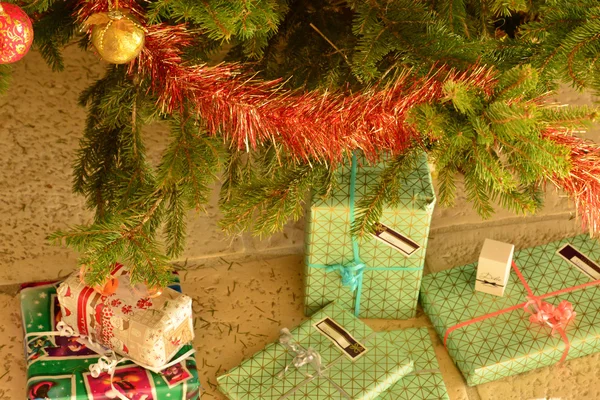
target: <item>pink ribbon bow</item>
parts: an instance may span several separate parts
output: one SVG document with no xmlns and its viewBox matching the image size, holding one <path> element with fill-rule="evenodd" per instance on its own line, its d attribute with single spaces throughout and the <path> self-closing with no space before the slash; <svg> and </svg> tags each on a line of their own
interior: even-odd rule
<svg viewBox="0 0 600 400">
<path fill-rule="evenodd" d="M 560 361 L 561 363 L 565 360 L 569 350 L 570 344 L 566 335 L 565 329 L 570 322 L 574 320 L 576 315 L 570 302 L 563 300 L 556 306 L 548 302 L 544 302 L 541 298 L 534 296 L 529 296 L 527 301 L 523 307 L 525 311 L 531 314 L 530 318 L 530 322 L 546 325 L 552 328 L 552 333 L 559 332 L 566 346 L 566 348 Z"/>
<path fill-rule="evenodd" d="M 532 314 L 530 317 L 530 321 L 534 323 L 545 324 L 552 328 L 552 333 L 560 329 L 564 329 L 575 318 L 576 314 L 571 303 L 565 300 L 561 301 L 558 306 L 554 306 L 553 304 L 546 302 L 537 297 L 529 297 L 529 301 L 524 306 L 525 311 Z M 529 306 L 536 306 L 532 311 Z"/>
<path fill-rule="evenodd" d="M 522 309 L 531 314 L 530 319 L 531 322 L 551 326 L 553 335 L 556 330 L 560 334 L 565 344 L 565 350 L 562 357 L 559 362 L 562 363 L 566 358 L 570 348 L 570 344 L 565 329 L 570 322 L 574 320 L 576 315 L 570 302 L 564 300 L 557 306 L 544 302 L 542 299 L 576 291 L 588 287 L 600 285 L 600 279 L 536 296 L 530 287 L 514 261 L 512 261 L 512 268 L 528 293 L 527 302 L 520 303 L 488 314 L 481 315 L 469 320 L 460 322 L 448 328 L 444 336 L 444 345 L 447 347 L 448 338 L 453 331 L 484 320 L 495 317 L 499 315 L 517 310 Z M 531 310 L 530 306 L 535 306 L 535 309 Z"/>
</svg>

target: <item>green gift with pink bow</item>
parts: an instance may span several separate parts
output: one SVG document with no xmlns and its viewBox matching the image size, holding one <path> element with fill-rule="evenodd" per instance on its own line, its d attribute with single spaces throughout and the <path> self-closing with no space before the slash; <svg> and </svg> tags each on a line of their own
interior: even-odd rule
<svg viewBox="0 0 600 400">
<path fill-rule="evenodd" d="M 415 315 L 435 197 L 430 173 L 425 153 L 417 158 L 412 168 L 401 176 L 401 189 L 397 196 L 398 202 L 394 206 L 385 204 L 380 219 L 382 230 L 379 236 L 366 235 L 358 240 L 350 234 L 352 223 L 357 215 L 356 204 L 376 186 L 385 167 L 385 163 L 370 165 L 360 156 L 353 156 L 351 164 L 342 167 L 338 172 L 338 187 L 327 199 L 314 195 L 307 217 L 305 248 L 306 258 L 305 281 L 305 311 L 308 316 L 333 301 L 363 318 L 408 319 Z"/>
<path fill-rule="evenodd" d="M 425 276 L 421 290 L 421 301 L 424 309 L 455 363 L 470 386 L 481 384 L 543 367 L 560 365 L 563 361 L 599 352 L 600 348 L 600 242 L 586 234 L 515 252 L 512 269 L 503 297 L 474 291 L 477 263 L 450 269 Z"/>
</svg>

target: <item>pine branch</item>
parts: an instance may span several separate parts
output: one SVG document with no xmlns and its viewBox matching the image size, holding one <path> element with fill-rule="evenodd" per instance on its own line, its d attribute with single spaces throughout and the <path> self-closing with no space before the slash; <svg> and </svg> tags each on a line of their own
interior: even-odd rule
<svg viewBox="0 0 600 400">
<path fill-rule="evenodd" d="M 471 202 L 476 212 L 484 219 L 490 218 L 494 211 L 490 201 L 488 186 L 476 176 L 474 169 L 465 170 L 464 177 L 464 184 L 467 199 Z"/>
<path fill-rule="evenodd" d="M 467 24 L 466 20 L 467 16 L 466 3 L 464 0 L 448 0 L 436 2 L 438 15 L 445 20 L 451 28 L 453 32 L 461 34 L 468 34 Z"/>
<path fill-rule="evenodd" d="M 158 0 L 151 3 L 148 15 L 150 23 L 156 23 L 166 20 L 183 21 L 191 23 L 203 30 L 208 39 L 214 42 L 228 42 L 236 39 L 243 43 L 244 53 L 248 58 L 260 58 L 263 54 L 269 39 L 277 30 L 280 23 L 288 9 L 285 1 L 269 0 L 204 0 L 200 1 L 184 0 L 177 1 L 165 0 Z"/>
<path fill-rule="evenodd" d="M 179 255 L 183 252 L 185 244 L 186 226 L 186 210 L 184 198 L 181 190 L 177 190 L 177 188 L 173 188 L 169 193 L 167 198 L 168 206 L 165 213 L 166 215 L 165 229 L 166 237 L 166 253 L 169 258 L 173 258 Z"/>
<path fill-rule="evenodd" d="M 405 183 L 407 175 L 416 168 L 419 153 L 417 148 L 415 148 L 404 154 L 394 157 L 386 166 L 380 176 L 378 184 L 374 188 L 369 188 L 367 194 L 356 204 L 355 220 L 350 232 L 353 236 L 360 237 L 376 231 L 376 224 L 380 221 L 384 206 L 389 203 L 392 206 L 398 206 L 400 201 L 400 195 L 403 183 Z"/>
<path fill-rule="evenodd" d="M 439 170 L 438 177 L 439 188 L 438 191 L 439 203 L 444 206 L 448 206 L 449 207 L 455 204 L 456 193 L 456 189 L 455 176 L 457 175 L 458 171 L 456 167 L 452 165 L 446 165 L 445 167 Z"/>
<path fill-rule="evenodd" d="M 282 229 L 289 219 L 296 220 L 304 214 L 304 203 L 308 192 L 313 186 L 322 187 L 329 176 L 322 165 L 297 164 L 278 171 L 272 179 L 263 179 L 257 178 L 253 183 L 240 185 L 233 193 L 232 199 L 221 207 L 224 215 L 219 225 L 229 233 L 233 233 L 251 230 L 254 235 L 261 236 L 269 235 Z"/>
<path fill-rule="evenodd" d="M 511 1 L 503 0 L 492 0 L 490 9 L 494 16 L 509 17 L 518 12 L 524 12 L 528 11 L 530 1 L 526 0 L 509 0 Z"/>
<path fill-rule="evenodd" d="M 200 210 L 207 201 L 210 190 L 210 185 L 215 181 L 217 172 L 220 168 L 223 155 L 223 150 L 219 142 L 205 133 L 202 127 L 196 125 L 193 120 L 182 121 L 182 117 L 172 118 L 171 125 L 172 141 L 162 157 L 161 162 L 157 170 L 157 186 L 161 188 L 176 185 L 182 189 L 182 197 L 187 203 L 187 207 Z"/>
<path fill-rule="evenodd" d="M 39 49 L 42 56 L 55 72 L 64 70 L 64 63 L 61 51 L 64 46 L 72 39 L 76 32 L 78 27 L 74 17 L 71 15 L 75 2 L 74 0 L 62 1 L 50 1 L 46 0 L 38 5 L 40 11 L 50 6 L 48 11 L 35 23 L 34 28 L 35 33 L 34 38 L 34 43 Z"/>
<path fill-rule="evenodd" d="M 57 231 L 48 237 L 55 244 L 63 243 L 83 253 L 79 263 L 87 266 L 86 282 L 93 286 L 103 283 L 111 268 L 118 261 L 125 262 L 130 269 L 133 282 L 148 282 L 151 286 L 155 285 L 166 286 L 170 280 L 166 258 L 162 252 L 158 243 L 152 238 L 153 234 L 151 221 L 159 211 L 162 200 L 161 196 L 142 214 L 128 213 L 126 212 L 107 216 L 102 220 L 89 225 L 82 225 L 73 227 L 68 231 Z"/>
<path fill-rule="evenodd" d="M 223 173 L 222 184 L 220 193 L 219 204 L 222 205 L 227 203 L 232 200 L 236 187 L 242 184 L 242 182 L 247 181 L 249 177 L 249 172 L 247 167 L 248 163 L 247 157 L 243 154 L 239 152 L 229 150 L 227 153 L 227 157 L 224 163 L 225 165 L 225 169 Z"/>
<path fill-rule="evenodd" d="M 586 147 L 556 135 L 570 135 L 596 114 L 595 109 L 546 107 L 543 96 L 561 80 L 600 91 L 600 8 L 596 0 L 530 2 L 526 0 L 347 1 L 331 0 L 155 0 L 148 4 L 124 0 L 147 28 L 144 52 L 128 67 L 110 67 L 106 75 L 81 94 L 81 102 L 87 106 L 88 115 L 74 174 L 73 190 L 86 196 L 86 204 L 97 212 L 93 223 L 54 235 L 81 252 L 93 282 L 101 282 L 117 259 L 133 266 L 135 279 L 166 283 L 167 257 L 177 257 L 185 248 L 186 215 L 190 209 L 203 210 L 225 157 L 225 169 L 220 205 L 224 212 L 223 226 L 229 233 L 250 230 L 261 237 L 281 229 L 288 220 L 301 217 L 308 190 L 324 196 L 334 188 L 335 168 L 352 151 L 360 148 L 373 163 L 386 149 L 393 154 L 377 184 L 357 206 L 357 219 L 352 231 L 359 236 L 371 231 L 385 204 L 398 204 L 398 195 L 413 152 L 427 149 L 439 170 L 441 203 L 452 203 L 456 196 L 456 179 L 463 174 L 467 198 L 484 218 L 492 214 L 494 202 L 515 212 L 533 212 L 541 206 L 540 187 L 549 180 L 566 189 L 594 223 L 598 216 L 580 196 L 593 196 L 598 187 L 584 179 L 598 181 L 595 167 L 587 169 Z M 55 69 L 63 68 L 62 47 L 73 39 L 80 19 L 107 8 L 108 1 L 38 0 L 27 8 L 36 12 L 36 42 L 47 62 Z M 170 141 L 157 167 L 146 161 L 143 125 L 160 117 L 171 125 Z M 228 65 L 209 67 L 193 64 L 227 45 L 227 60 L 244 63 L 244 68 Z M 514 27 L 517 35 L 503 36 L 502 32 L 520 14 L 527 23 Z M 0 87 L 7 71 L 0 65 Z M 494 72 L 477 66 L 495 65 Z M 89 44 L 86 36 L 79 42 L 84 48 Z M 500 17 L 505 25 L 494 26 Z M 248 65 L 261 72 L 247 71 Z"/>
</svg>

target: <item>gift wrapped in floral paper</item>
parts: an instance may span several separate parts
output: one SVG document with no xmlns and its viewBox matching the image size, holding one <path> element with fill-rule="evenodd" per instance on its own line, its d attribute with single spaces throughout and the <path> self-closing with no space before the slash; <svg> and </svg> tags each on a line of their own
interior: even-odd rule
<svg viewBox="0 0 600 400">
<path fill-rule="evenodd" d="M 476 385 L 525 372 L 533 369 L 556 364 L 562 361 L 598 352 L 600 348 L 600 279 L 600 244 L 586 235 L 575 237 L 515 252 L 511 273 L 503 298 L 474 290 L 477 264 L 472 264 L 424 276 L 421 292 L 421 299 L 424 310 L 431 320 L 438 334 L 444 341 L 450 355 L 470 385 Z"/>
<path fill-rule="evenodd" d="M 83 283 L 78 273 L 72 274 L 58 287 L 58 295 L 64 322 L 80 334 L 142 364 L 152 367 L 163 365 L 177 353 L 182 346 L 193 339 L 193 330 L 191 298 L 167 287 L 160 296 L 151 298 L 131 285 L 127 269 L 118 263 L 111 274 L 118 280 L 116 291 L 110 295 L 103 295 Z"/>
<path fill-rule="evenodd" d="M 279 342 L 270 344 L 264 349 L 217 379 L 220 390 L 231 399 L 238 400 L 313 399 L 349 399 L 366 400 L 375 399 L 399 379 L 413 370 L 413 364 L 400 349 L 382 336 L 375 333 L 350 313 L 334 303 L 317 312 L 309 319 L 293 330 L 283 329 Z"/>
<path fill-rule="evenodd" d="M 132 399 L 136 400 L 199 399 L 200 385 L 191 343 L 185 344 L 175 356 L 176 363 L 159 372 L 152 372 L 129 361 L 121 362 L 115 366 L 113 376 L 104 371 L 95 377 L 90 369 L 90 365 L 98 365 L 100 355 L 90 349 L 86 343 L 77 337 L 59 336 L 57 331 L 62 315 L 56 293 L 57 283 L 27 285 L 21 292 L 21 309 L 25 334 L 25 350 L 27 361 L 27 389 L 26 399 L 82 400 Z M 170 287 L 179 290 L 178 282 Z"/>
<path fill-rule="evenodd" d="M 333 301 L 346 308 L 354 310 L 356 316 L 367 318 L 404 319 L 415 317 L 431 218 L 435 202 L 435 196 L 425 154 L 416 157 L 411 169 L 400 176 L 400 191 L 395 194 L 396 205 L 384 204 L 376 235 L 355 239 L 350 233 L 356 206 L 378 183 L 385 164 L 370 165 L 360 157 L 354 156 L 350 167 L 344 165 L 339 172 L 339 187 L 327 198 L 313 197 L 310 210 L 307 215 L 305 302 L 305 313 L 310 315 Z"/>
<path fill-rule="evenodd" d="M 448 395 L 432 344 L 430 334 L 428 328 L 410 328 L 408 329 L 398 330 L 385 333 L 383 337 L 389 340 L 401 349 L 414 363 L 414 371 L 402 378 L 377 399 L 382 400 L 449 400 Z"/>
</svg>

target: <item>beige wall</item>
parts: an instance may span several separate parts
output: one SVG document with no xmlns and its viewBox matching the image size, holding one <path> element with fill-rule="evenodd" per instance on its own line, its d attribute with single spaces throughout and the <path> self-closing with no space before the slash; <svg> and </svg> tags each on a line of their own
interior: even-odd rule
<svg viewBox="0 0 600 400">
<path fill-rule="evenodd" d="M 93 54 L 80 51 L 76 46 L 71 46 L 65 53 L 66 69 L 63 73 L 52 73 L 37 53 L 33 52 L 16 65 L 11 87 L 7 95 L 0 97 L 0 266 L 0 284 L 56 277 L 74 269 L 76 265 L 76 255 L 68 249 L 48 245 L 44 237 L 56 229 L 87 222 L 92 214 L 84 209 L 83 199 L 71 193 L 71 169 L 83 128 L 86 111 L 77 105 L 78 94 L 103 72 L 103 67 Z M 459 197 L 456 207 L 435 209 L 427 259 L 430 270 L 443 269 L 475 260 L 484 237 L 490 237 L 515 243 L 519 247 L 529 246 L 577 232 L 579 228 L 567 199 L 551 190 L 544 210 L 535 216 L 523 218 L 501 210 L 492 220 L 482 221 L 464 201 L 464 196 Z M 303 222 L 291 223 L 284 232 L 262 241 L 248 236 L 227 237 L 217 228 L 216 192 L 206 214 L 190 213 L 188 245 L 181 262 L 187 259 L 189 263 L 207 263 L 255 257 L 259 253 L 282 254 L 302 252 Z M 166 142 L 166 131 L 159 126 L 154 126 L 145 133 L 152 160 L 157 160 Z M 591 97 L 566 90 L 559 100 L 575 104 L 589 103 Z M 597 129 L 590 137 L 600 137 Z"/>
</svg>

